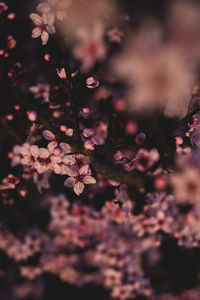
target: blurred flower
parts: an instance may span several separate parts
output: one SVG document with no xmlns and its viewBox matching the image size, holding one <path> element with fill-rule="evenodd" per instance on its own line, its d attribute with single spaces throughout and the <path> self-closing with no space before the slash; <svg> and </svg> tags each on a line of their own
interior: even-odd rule
<svg viewBox="0 0 200 300">
<path fill-rule="evenodd" d="M 173 1 L 171 5 L 168 8 L 167 18 L 167 22 L 169 33 L 169 38 L 172 45 L 179 51 L 181 56 L 184 56 L 194 62 L 199 57 L 200 49 L 200 34 L 199 30 L 200 24 L 200 6 L 198 2 L 192 1 Z"/>
<path fill-rule="evenodd" d="M 8 7 L 4 2 L 0 2 L 0 13 L 1 13 L 7 10 L 8 8 Z"/>
<path fill-rule="evenodd" d="M 49 84 L 40 84 L 40 83 L 35 86 L 31 86 L 29 89 L 34 95 L 36 99 L 38 98 L 42 98 L 44 99 L 43 103 L 49 102 L 50 86 Z"/>
<path fill-rule="evenodd" d="M 184 168 L 182 172 L 176 172 L 172 175 L 170 180 L 174 191 L 174 193 L 178 201 L 183 202 L 196 203 L 194 202 L 199 201 L 200 197 L 200 174 L 197 168 L 190 166 L 192 165 L 187 165 L 187 168 Z"/>
<path fill-rule="evenodd" d="M 128 88 L 127 94 L 127 98 L 130 107 L 134 112 L 144 113 L 147 111 L 153 111 L 158 109 L 162 109 L 166 115 L 171 117 L 176 116 L 183 116 L 187 111 L 187 105 L 189 101 L 191 88 L 195 82 L 195 75 L 194 70 L 180 54 L 180 53 L 169 44 L 163 42 L 161 31 L 160 27 L 156 24 L 150 22 L 145 25 L 136 33 L 131 37 L 129 37 L 128 42 L 123 53 L 114 59 L 112 66 L 113 74 L 123 79 Z"/>
<path fill-rule="evenodd" d="M 124 36 L 124 33 L 117 28 L 112 28 L 114 29 L 109 30 L 107 33 L 108 38 L 110 42 L 114 42 L 120 44 L 123 36 Z"/>
<path fill-rule="evenodd" d="M 71 0 L 47 0 L 47 3 L 42 3 L 37 6 L 37 10 L 43 13 L 49 13 L 49 12 L 53 14 L 57 17 L 57 19 L 61 21 L 65 18 L 66 18 L 67 14 L 66 15 L 66 10 L 71 4 Z"/>
<path fill-rule="evenodd" d="M 77 59 L 81 61 L 82 65 L 81 67 L 83 72 L 86 72 L 90 70 L 94 65 L 97 61 L 99 62 L 103 61 L 106 57 L 106 46 L 103 39 L 104 33 L 104 29 L 102 24 L 100 23 L 96 23 L 89 27 L 83 28 L 85 27 L 79 28 L 79 29 L 76 33 L 77 40 L 77 44 L 75 46 L 73 51 L 74 55 Z"/>
</svg>

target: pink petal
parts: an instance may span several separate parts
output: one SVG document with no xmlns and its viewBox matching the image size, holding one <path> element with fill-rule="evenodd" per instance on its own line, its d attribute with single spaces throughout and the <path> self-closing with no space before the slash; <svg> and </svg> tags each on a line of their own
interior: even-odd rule
<svg viewBox="0 0 200 300">
<path fill-rule="evenodd" d="M 66 79 L 66 73 L 64 68 L 63 67 L 60 71 L 57 69 L 56 69 L 58 76 L 62 79 Z"/>
<path fill-rule="evenodd" d="M 37 14 L 33 13 L 32 12 L 29 16 L 34 23 L 34 24 L 38 26 L 42 24 L 42 18 Z"/>
<path fill-rule="evenodd" d="M 53 25 L 55 20 L 54 15 L 51 13 L 43 13 L 42 18 L 42 19 L 44 23 L 44 24 Z"/>
<path fill-rule="evenodd" d="M 47 149 L 45 148 L 40 148 L 39 151 L 39 157 L 43 159 L 45 159 L 49 157 L 50 155 Z"/>
<path fill-rule="evenodd" d="M 77 182 L 74 186 L 74 190 L 73 188 L 74 191 L 78 196 L 83 192 L 84 188 L 84 184 L 81 182 Z"/>
<path fill-rule="evenodd" d="M 45 12 L 45 13 L 50 11 L 51 8 L 50 7 L 48 4 L 40 4 L 37 6 L 37 10 L 43 13 Z"/>
<path fill-rule="evenodd" d="M 66 143 L 60 143 L 59 145 L 64 152 L 67 153 L 71 153 L 72 152 L 71 149 L 70 145 L 69 145 Z"/>
<path fill-rule="evenodd" d="M 30 147 L 30 151 L 31 155 L 36 156 L 34 157 L 38 157 L 38 155 L 39 149 L 37 145 L 33 145 Z"/>
<path fill-rule="evenodd" d="M 32 32 L 32 38 L 39 38 L 37 37 L 41 36 L 41 29 L 40 29 L 37 27 L 33 29 Z"/>
<path fill-rule="evenodd" d="M 79 173 L 80 175 L 84 175 L 88 174 L 89 169 L 89 165 L 85 165 L 83 166 L 79 169 Z"/>
<path fill-rule="evenodd" d="M 96 179 L 94 177 L 90 176 L 84 176 L 83 180 L 85 184 L 95 184 L 96 183 Z"/>
<path fill-rule="evenodd" d="M 42 44 L 45 45 L 47 44 L 49 38 L 49 34 L 45 31 L 43 31 L 41 35 Z"/>
<path fill-rule="evenodd" d="M 74 187 L 75 183 L 75 178 L 73 177 L 69 177 L 66 181 L 65 179 L 64 185 L 70 188 Z"/>
<path fill-rule="evenodd" d="M 48 130 L 44 130 L 42 133 L 43 137 L 47 140 L 51 141 L 55 140 L 55 135 L 53 133 Z"/>
<path fill-rule="evenodd" d="M 47 148 L 50 154 L 51 152 L 51 155 L 54 151 L 54 150 L 57 146 L 57 142 L 55 141 L 50 142 L 47 146 Z"/>
</svg>

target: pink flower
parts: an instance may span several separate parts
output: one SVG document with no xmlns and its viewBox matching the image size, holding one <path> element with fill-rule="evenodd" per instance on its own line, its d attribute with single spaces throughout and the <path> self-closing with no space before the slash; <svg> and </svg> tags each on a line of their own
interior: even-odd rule
<svg viewBox="0 0 200 300">
<path fill-rule="evenodd" d="M 149 151 L 148 151 L 144 149 L 140 149 L 137 154 L 135 158 L 130 161 L 125 167 L 125 169 L 130 171 L 131 170 L 134 168 L 136 168 L 142 172 L 146 171 L 147 170 L 151 167 L 152 167 L 154 163 L 158 161 L 159 157 L 159 153 L 158 153 L 157 149 L 152 149 Z"/>
<path fill-rule="evenodd" d="M 35 86 L 31 86 L 29 89 L 34 95 L 36 99 L 38 98 L 42 98 L 44 99 L 43 103 L 49 102 L 50 86 L 49 84 L 38 84 Z"/>
<path fill-rule="evenodd" d="M 67 174 L 67 175 L 71 176 L 66 180 L 65 179 L 64 185 L 68 187 L 73 188 L 74 191 L 78 196 L 83 192 L 84 188 L 84 184 L 95 184 L 96 182 L 95 177 L 94 179 L 91 175 L 91 171 L 89 167 L 89 159 L 83 155 L 81 154 L 77 154 L 76 157 L 75 164 L 71 165 L 72 166 L 68 165 Z"/>
<path fill-rule="evenodd" d="M 8 7 L 4 2 L 0 2 L 0 13 L 2 13 L 2 12 L 7 10 L 8 8 Z"/>
<path fill-rule="evenodd" d="M 93 27 L 87 28 L 83 28 L 77 32 L 78 42 L 77 46 L 74 49 L 74 56 L 82 62 L 82 69 L 85 73 L 86 72 L 92 68 L 96 61 L 103 61 L 106 57 L 106 47 L 103 38 L 104 33 L 103 26 L 99 23 L 95 23 Z"/>
<path fill-rule="evenodd" d="M 43 13 L 48 13 L 50 12 L 54 14 L 57 18 L 57 19 L 61 21 L 65 19 L 66 17 L 66 12 L 65 10 L 71 5 L 71 1 L 69 0 L 48 0 L 47 3 L 42 3 L 37 6 L 37 10 Z"/>
<path fill-rule="evenodd" d="M 0 184 L 0 190 L 13 189 L 15 189 L 16 185 L 19 184 L 20 180 L 15 176 L 11 174 L 10 173 L 7 177 L 2 180 L 2 184 Z"/>
<path fill-rule="evenodd" d="M 33 167 L 34 169 L 36 166 L 37 161 L 38 163 L 38 157 L 39 149 L 37 145 L 32 145 L 32 146 L 27 143 L 26 143 L 21 147 L 20 151 L 20 155 L 21 154 L 23 158 L 21 159 L 21 163 L 24 165 L 29 165 Z"/>
<path fill-rule="evenodd" d="M 36 168 L 39 173 L 42 173 L 47 171 L 50 169 L 52 169 L 56 174 L 60 174 L 61 173 L 61 169 L 60 164 L 62 163 L 62 159 L 61 155 L 55 155 L 54 152 L 57 146 L 57 142 L 53 141 L 47 145 L 47 149 L 45 148 L 39 148 L 39 150 L 38 154 L 41 161 L 37 163 Z M 61 151 L 60 154 L 62 153 Z"/>
<path fill-rule="evenodd" d="M 49 37 L 49 33 L 52 34 L 56 33 L 55 32 L 54 21 L 54 16 L 51 14 L 47 13 L 43 13 L 42 17 L 41 18 L 38 14 L 32 13 L 31 12 L 30 17 L 31 19 L 36 26 L 33 30 L 32 33 L 32 38 L 36 38 L 40 36 L 41 36 L 42 44 L 45 45 L 47 44 Z"/>
</svg>

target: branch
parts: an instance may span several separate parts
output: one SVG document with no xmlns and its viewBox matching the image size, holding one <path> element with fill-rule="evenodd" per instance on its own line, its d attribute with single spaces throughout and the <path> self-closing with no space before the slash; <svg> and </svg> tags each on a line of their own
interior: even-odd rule
<svg viewBox="0 0 200 300">
<path fill-rule="evenodd" d="M 129 172 L 122 170 L 115 166 L 108 160 L 98 151 L 90 151 L 81 146 L 77 142 L 77 140 L 72 137 L 67 136 L 57 128 L 43 118 L 40 112 L 36 109 L 34 105 L 31 104 L 29 99 L 25 99 L 24 97 L 18 89 L 14 88 L 12 95 L 17 101 L 23 107 L 27 110 L 33 110 L 37 111 L 37 119 L 39 123 L 43 125 L 46 129 L 50 130 L 56 137 L 58 141 L 63 142 L 70 144 L 72 151 L 77 153 L 81 153 L 90 158 L 91 164 L 94 170 L 98 173 L 103 175 L 110 179 L 114 180 L 120 183 L 123 183 L 138 189 L 143 189 L 147 188 L 152 191 L 152 179 L 148 176 L 146 176 L 142 173 L 136 170 Z"/>
<path fill-rule="evenodd" d="M 200 107 L 195 108 L 192 112 L 191 112 L 187 114 L 184 118 L 179 121 L 173 129 L 174 130 L 175 130 L 181 126 L 186 124 L 191 120 L 192 116 L 199 112 L 200 111 Z"/>
</svg>

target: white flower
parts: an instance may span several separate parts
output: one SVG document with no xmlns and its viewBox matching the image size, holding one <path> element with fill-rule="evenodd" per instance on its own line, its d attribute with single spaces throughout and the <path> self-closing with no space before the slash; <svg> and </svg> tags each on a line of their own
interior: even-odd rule
<svg viewBox="0 0 200 300">
<path fill-rule="evenodd" d="M 30 16 L 31 19 L 36 26 L 33 30 L 32 33 L 32 38 L 36 38 L 40 36 L 41 36 L 42 44 L 45 45 L 47 44 L 49 38 L 49 34 L 54 34 L 55 32 L 54 22 L 54 18 L 53 14 L 47 13 L 43 13 L 42 17 L 37 14 L 33 13 L 31 13 Z"/>
</svg>

